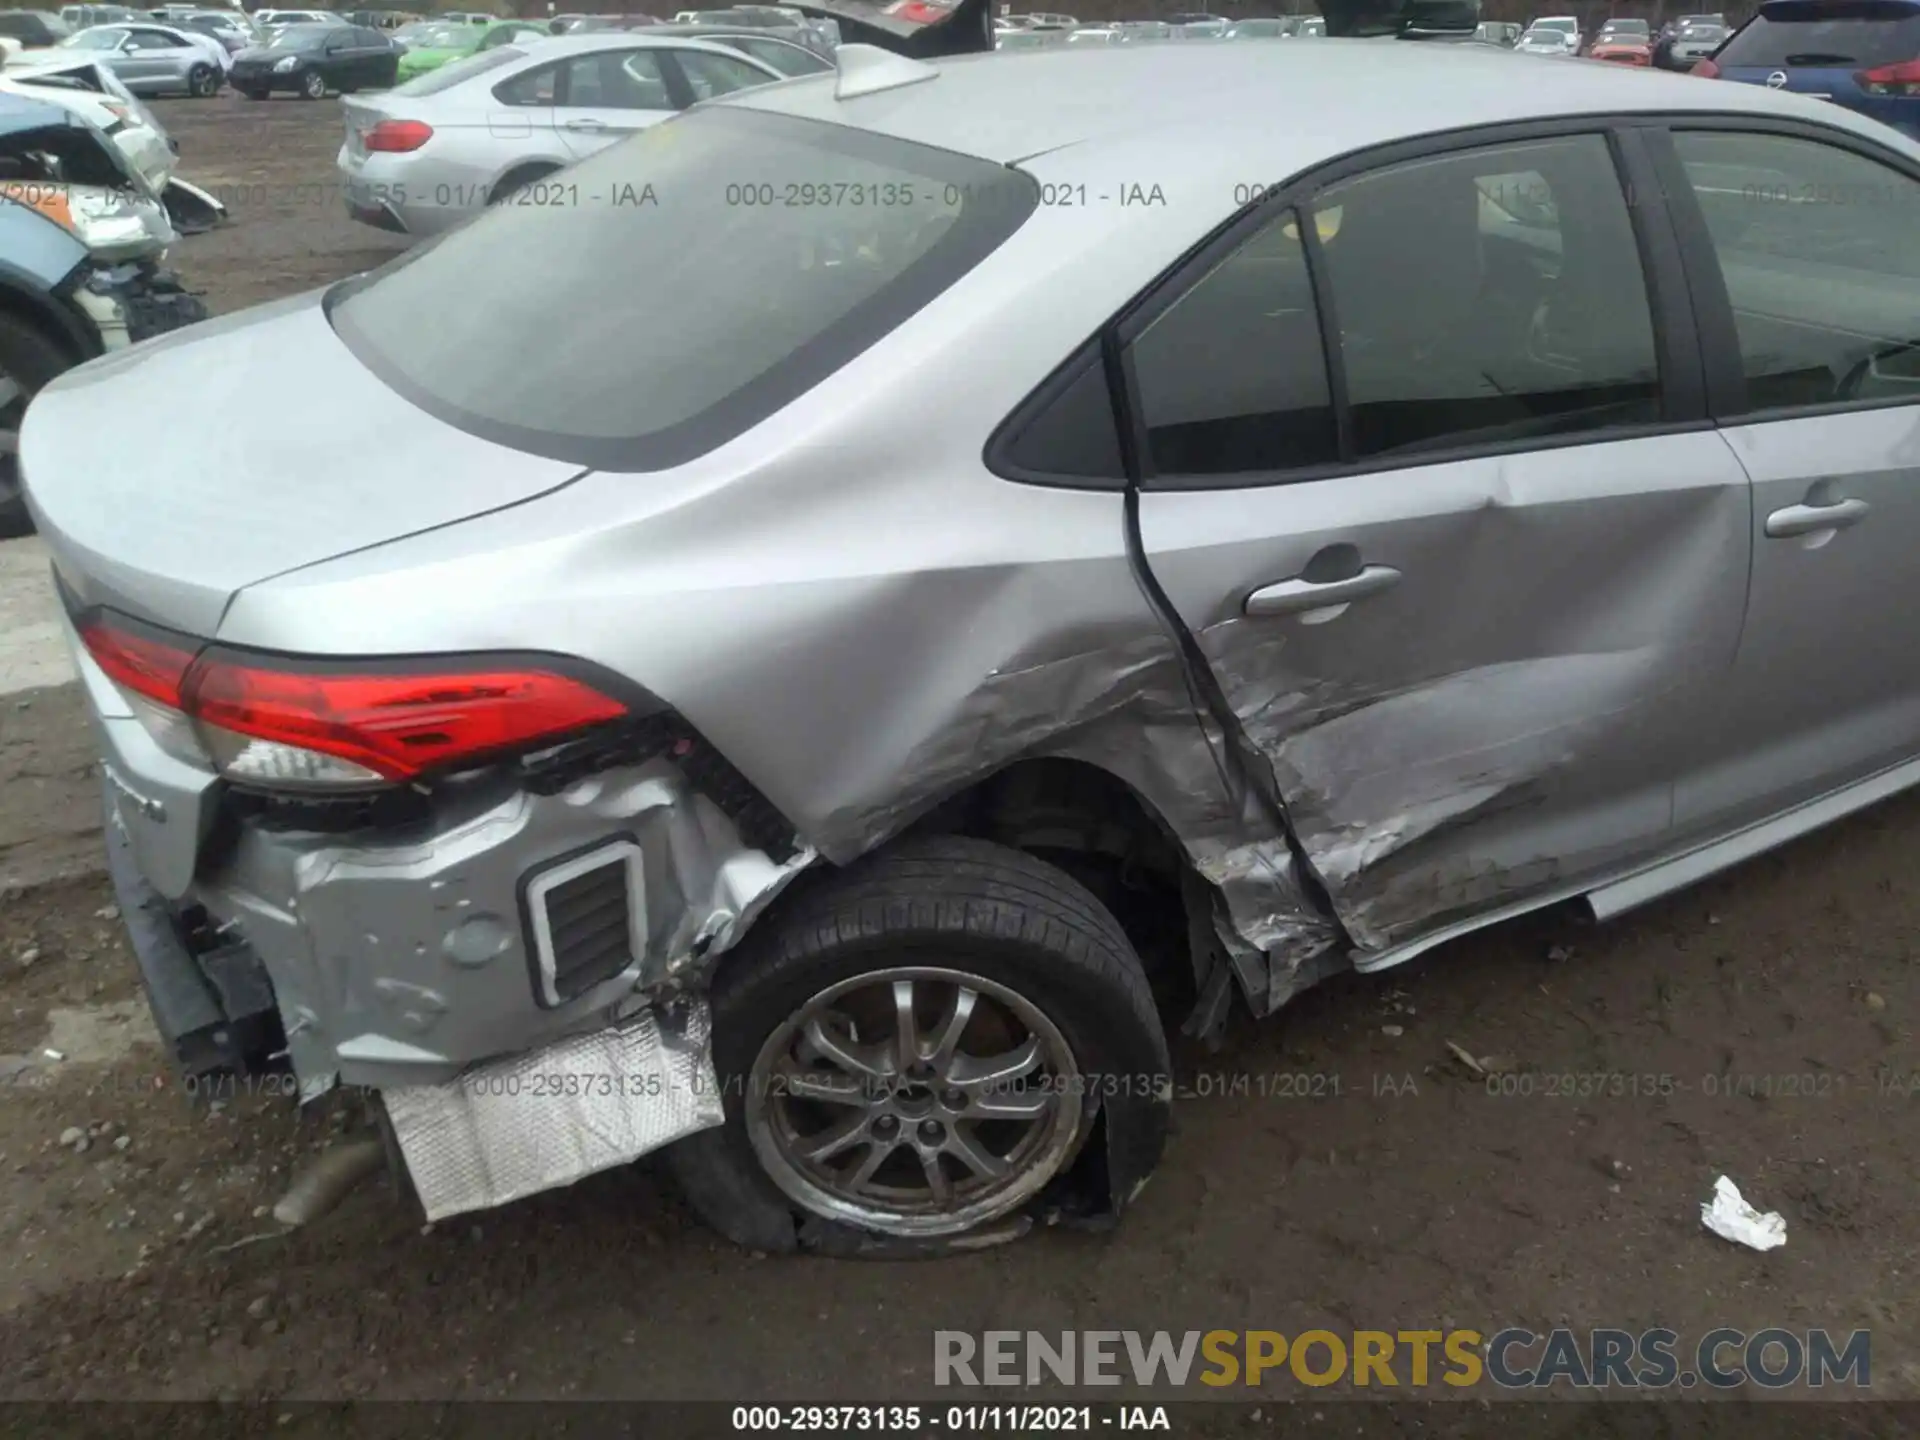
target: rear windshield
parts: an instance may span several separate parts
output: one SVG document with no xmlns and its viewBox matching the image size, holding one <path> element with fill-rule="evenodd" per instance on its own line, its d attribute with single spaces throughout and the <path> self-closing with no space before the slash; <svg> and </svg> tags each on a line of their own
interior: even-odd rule
<svg viewBox="0 0 1920 1440">
<path fill-rule="evenodd" d="M 527 52 L 511 45 L 502 45 L 460 58 L 422 74 L 394 88 L 390 93 L 397 96 L 428 96 L 450 89 L 476 76 L 526 58 Z"/>
<path fill-rule="evenodd" d="M 934 299 L 1013 233 L 1035 209 L 1038 191 L 1030 177 L 1000 165 L 846 127 L 718 105 L 665 121 L 521 192 L 528 203 L 500 206 L 329 294 L 327 312 L 342 342 L 388 386 L 450 424 L 517 449 L 613 471 L 649 471 L 681 464 L 723 443 L 813 387 Z M 527 276 L 528 284 L 476 287 L 475 276 Z"/>
<path fill-rule="evenodd" d="M 1731 39 L 1715 57 L 1720 67 L 1877 67 L 1920 59 L 1920 6 L 1893 0 L 1777 0 L 1764 6 L 1754 20 Z"/>
</svg>

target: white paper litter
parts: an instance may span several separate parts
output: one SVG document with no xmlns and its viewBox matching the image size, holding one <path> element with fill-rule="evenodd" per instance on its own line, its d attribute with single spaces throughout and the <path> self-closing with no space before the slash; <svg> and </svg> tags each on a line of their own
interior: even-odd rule
<svg viewBox="0 0 1920 1440">
<path fill-rule="evenodd" d="M 1701 1205 L 1702 1223 L 1712 1232 L 1726 1239 L 1759 1251 L 1766 1251 L 1786 1244 L 1786 1221 L 1778 1212 L 1762 1213 L 1746 1202 L 1735 1184 L 1724 1175 L 1716 1179 L 1712 1201 Z"/>
</svg>

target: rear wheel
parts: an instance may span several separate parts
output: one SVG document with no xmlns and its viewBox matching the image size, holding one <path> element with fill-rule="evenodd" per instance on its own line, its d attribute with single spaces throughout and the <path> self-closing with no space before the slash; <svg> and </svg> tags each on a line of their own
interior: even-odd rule
<svg viewBox="0 0 1920 1440">
<path fill-rule="evenodd" d="M 19 480 L 18 455 L 19 428 L 28 404 L 39 389 L 73 365 L 72 357 L 37 328 L 10 315 L 0 314 L 0 539 L 29 533 L 32 527 Z"/>
<path fill-rule="evenodd" d="M 188 87 L 190 95 L 195 98 L 210 98 L 216 94 L 220 86 L 219 72 L 212 65 L 196 64 L 190 71 L 188 77 Z"/>
<path fill-rule="evenodd" d="M 318 100 L 324 98 L 327 90 L 327 84 L 323 75 L 318 70 L 310 70 L 301 79 L 300 94 L 307 100 Z"/>
<path fill-rule="evenodd" d="M 710 1224 L 738 1243 L 769 1249 L 793 1249 L 796 1213 L 894 1239 L 931 1240 L 963 1235 L 1018 1212 L 1072 1166 L 1101 1108 L 1140 1104 L 1152 1119 L 1127 1128 L 1145 1147 L 1129 1157 L 1140 1175 L 1153 1168 L 1163 1142 L 1169 1058 L 1142 967 L 1117 923 L 1093 895 L 1062 872 L 1024 853 L 980 841 L 947 837 L 907 842 L 861 862 L 799 899 L 724 964 L 713 985 L 713 1055 L 726 1107 L 726 1124 L 671 1147 L 668 1156 L 690 1201 Z M 1127 1080 L 1124 1095 L 1105 1081 Z"/>
</svg>

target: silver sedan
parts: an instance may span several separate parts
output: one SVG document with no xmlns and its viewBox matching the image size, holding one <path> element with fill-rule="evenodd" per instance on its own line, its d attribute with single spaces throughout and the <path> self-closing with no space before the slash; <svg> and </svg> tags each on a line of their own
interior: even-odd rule
<svg viewBox="0 0 1920 1440">
<path fill-rule="evenodd" d="M 342 100 L 347 135 L 338 157 L 349 213 L 377 228 L 423 236 L 440 232 L 490 204 L 544 193 L 532 188 L 565 167 L 705 99 L 786 79 L 773 65 L 717 41 L 616 32 L 601 32 L 505 45 L 463 58 L 386 93 Z"/>
<path fill-rule="evenodd" d="M 303 1095 L 372 1088 L 429 1220 L 555 1187 L 657 1148 L 716 1227 L 762 1250 L 969 1235 L 968 1248 L 1087 1207 L 1124 1208 L 1160 1158 L 1175 1091 L 1156 991 L 1194 997 L 1167 1025 L 1217 1035 L 1235 1005 L 1264 1017 L 1338 971 L 1380 972 L 1477 928 L 1557 904 L 1616 917 L 1920 782 L 1920 252 L 1920 143 L 1856 112 L 1797 95 L 1597 64 L 1517 64 L 1503 49 L 1383 42 L 1040 50 L 933 65 L 850 43 L 835 73 L 737 93 L 607 148 L 557 178 L 558 203 L 501 207 L 370 274 L 156 341 L 48 384 L 25 417 L 20 464 L 70 622 L 110 815 L 106 854 L 160 1030 L 184 1067 L 291 1063 Z M 1777 871 L 1808 907 L 1820 887 L 1787 862 Z"/>
<path fill-rule="evenodd" d="M 199 98 L 211 97 L 220 91 L 230 62 L 225 47 L 211 35 L 154 24 L 103 25 L 84 30 L 62 42 L 62 47 L 89 52 L 110 68 L 127 88 L 137 94 L 183 93 Z"/>
</svg>

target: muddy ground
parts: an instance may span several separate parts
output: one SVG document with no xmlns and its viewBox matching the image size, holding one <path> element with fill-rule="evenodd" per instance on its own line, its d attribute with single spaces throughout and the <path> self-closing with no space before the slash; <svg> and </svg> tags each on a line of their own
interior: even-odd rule
<svg viewBox="0 0 1920 1440">
<path fill-rule="evenodd" d="M 1606 930 L 1543 919 L 1455 944 L 1387 977 L 1330 984 L 1264 1028 L 1239 1020 L 1222 1051 L 1181 1050 L 1177 1129 L 1163 1170 L 1114 1236 L 1048 1232 L 1006 1249 L 931 1265 L 772 1260 L 729 1248 L 702 1230 L 647 1165 L 432 1231 L 375 1185 L 311 1231 L 282 1237 L 263 1210 L 330 1127 L 260 1093 L 191 1106 L 161 1064 L 104 881 L 91 871 L 98 800 L 70 686 L 0 699 L 0 939 L 0 1174 L 0 1383 L 11 1398 L 126 1397 L 864 1399 L 930 1395 L 933 1329 L 1476 1328 L 1578 1326 L 1872 1329 L 1875 1394 L 1920 1396 L 1920 1230 L 1910 1073 L 1917 1069 L 1920 798 L 1897 802 Z M 234 199 L 233 224 L 180 245 L 176 262 L 219 312 L 307 288 L 379 262 L 398 244 L 343 217 L 332 182 L 337 105 L 222 99 L 160 107 L 182 144 L 184 174 Z M 1722 1172 L 1788 1221 L 1787 1246 L 1763 1256 L 1706 1234 L 1698 1207 Z M 1505 1073 L 1495 1094 L 1448 1057 L 1451 1040 Z M 1596 1094 L 1552 1094 L 1567 1074 L 1621 1076 Z M 1284 1378 L 1269 1395 L 1305 1394 Z"/>
</svg>

